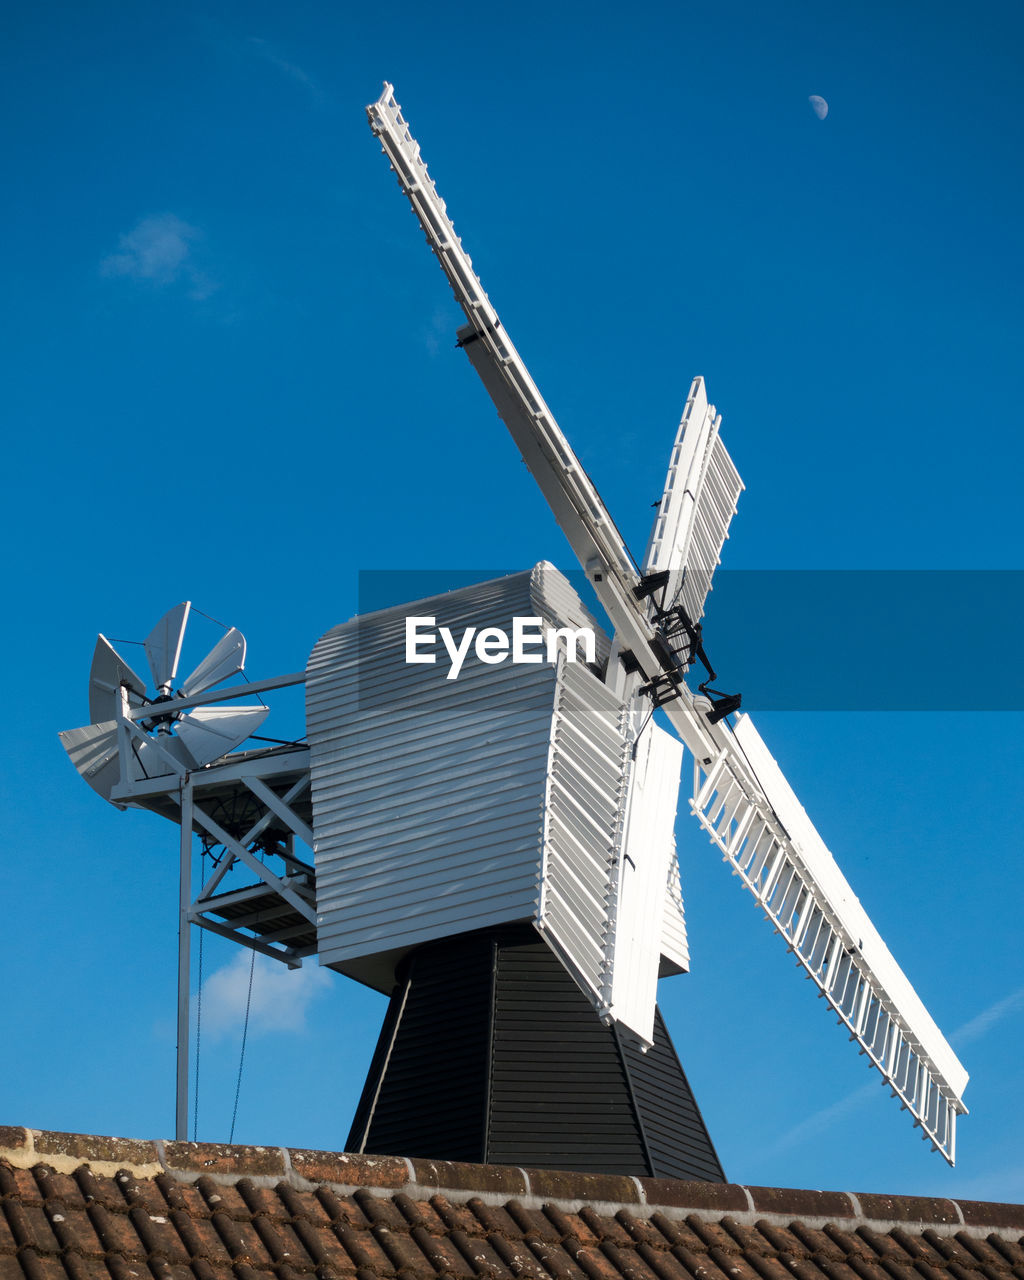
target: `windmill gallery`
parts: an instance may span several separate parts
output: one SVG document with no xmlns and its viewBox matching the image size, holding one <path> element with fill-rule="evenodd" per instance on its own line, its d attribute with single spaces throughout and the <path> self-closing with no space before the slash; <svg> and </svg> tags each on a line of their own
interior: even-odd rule
<svg viewBox="0 0 1024 1280">
<path fill-rule="evenodd" d="M 245 641 L 232 627 L 182 683 L 177 674 L 191 606 L 181 603 L 158 622 L 145 643 L 153 687 L 100 635 L 92 661 L 89 725 L 61 734 L 77 772 L 109 803 L 159 812 L 181 828 L 177 1137 L 188 1132 L 189 925 L 196 924 L 294 967 L 311 958 L 391 997 L 349 1138 L 349 1151 L 724 1181 L 724 1174 L 655 1000 L 658 977 L 683 973 L 690 963 L 673 829 L 684 756 L 693 767 L 689 806 L 699 825 L 925 1138 L 952 1164 L 967 1074 L 881 938 L 737 698 L 716 690 L 700 627 L 707 595 L 743 484 L 720 436 L 721 421 L 698 376 L 686 399 L 647 551 L 639 565 L 499 321 L 435 189 L 389 84 L 368 119 L 468 321 L 457 336 L 563 531 L 610 625 L 602 629 L 565 576 L 550 564 L 357 616 L 321 637 L 301 672 L 227 685 L 244 667 Z M 235 700 L 304 685 L 306 738 L 287 742 L 252 741 L 269 710 Z M 193 837 L 221 854 L 197 892 L 193 885 Z"/>
</svg>

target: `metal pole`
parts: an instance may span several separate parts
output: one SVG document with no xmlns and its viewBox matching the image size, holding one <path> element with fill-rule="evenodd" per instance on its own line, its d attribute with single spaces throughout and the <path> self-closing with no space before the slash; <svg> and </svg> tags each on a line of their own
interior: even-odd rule
<svg viewBox="0 0 1024 1280">
<path fill-rule="evenodd" d="M 181 812 L 179 890 L 177 1044 L 175 1139 L 183 1142 L 188 1140 L 189 1025 L 190 1003 L 190 926 L 188 914 L 191 903 L 191 868 L 193 801 L 191 779 L 185 779 L 181 787 Z"/>
</svg>

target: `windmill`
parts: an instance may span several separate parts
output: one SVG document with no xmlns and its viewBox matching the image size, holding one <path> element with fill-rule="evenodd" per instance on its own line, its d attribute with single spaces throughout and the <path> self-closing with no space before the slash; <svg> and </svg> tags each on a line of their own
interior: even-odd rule
<svg viewBox="0 0 1024 1280">
<path fill-rule="evenodd" d="M 369 119 L 468 319 L 458 336 L 576 555 L 613 629 L 608 636 L 552 564 L 359 616 L 322 636 L 302 672 L 225 686 L 244 666 L 245 642 L 233 628 L 179 686 L 176 674 L 189 605 L 172 608 L 146 640 L 153 692 L 103 636 L 98 639 L 90 683 L 90 725 L 61 735 L 78 772 L 113 805 L 151 809 L 180 825 L 177 1137 L 187 1130 L 189 924 L 194 923 L 294 967 L 310 957 L 392 997 L 347 1145 L 358 1150 L 720 1180 L 724 1175 L 655 1002 L 657 978 L 689 967 L 673 831 L 684 750 L 693 766 L 693 815 L 928 1140 L 952 1163 L 966 1074 L 880 938 L 746 715 L 730 723 L 740 699 L 716 690 L 701 628 L 704 605 L 742 486 L 700 377 L 690 387 L 645 559 L 639 567 L 489 304 L 387 84 Z M 305 684 L 307 740 L 252 744 L 267 708 L 235 704 L 239 698 Z M 218 856 L 196 893 L 192 884 L 193 835 Z"/>
<path fill-rule="evenodd" d="M 968 1076 L 868 918 L 747 714 L 730 727 L 726 716 L 739 709 L 737 697 L 716 695 L 705 680 L 695 697 L 683 677 L 695 657 L 705 663 L 699 618 L 739 483 L 718 434 L 719 419 L 707 405 L 701 379 L 694 382 L 674 448 L 665 490 L 644 566 L 638 571 L 610 514 L 548 408 L 483 289 L 387 83 L 380 99 L 367 108 L 370 123 L 467 319 L 457 336 L 542 492 L 614 628 L 613 646 L 621 667 L 642 683 L 631 690 L 660 706 L 690 754 L 693 765 L 692 813 L 858 1044 L 931 1143 L 952 1163 L 955 1151 L 955 1119 L 966 1111 L 961 1098 Z M 613 668 L 612 679 L 621 689 L 622 676 Z"/>
</svg>

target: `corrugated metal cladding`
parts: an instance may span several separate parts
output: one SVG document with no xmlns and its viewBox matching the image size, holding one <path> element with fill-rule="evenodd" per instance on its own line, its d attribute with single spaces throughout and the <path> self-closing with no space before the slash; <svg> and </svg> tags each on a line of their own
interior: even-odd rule
<svg viewBox="0 0 1024 1280">
<path fill-rule="evenodd" d="M 529 571 L 361 617 L 332 630 L 316 645 L 307 668 L 307 705 L 317 878 L 320 961 L 385 991 L 392 990 L 396 963 L 413 945 L 505 922 L 538 920 L 540 912 L 545 803 L 559 670 L 567 671 L 574 690 L 587 688 L 606 715 L 610 694 L 582 665 L 485 664 L 471 652 L 456 680 L 449 680 L 447 655 L 439 642 L 437 663 L 417 666 L 405 662 L 405 621 L 408 616 L 432 617 L 459 639 L 466 627 L 497 626 L 511 632 L 513 617 L 541 617 L 548 626 L 594 627 L 602 658 L 608 645 L 563 576 L 543 563 Z M 597 785 L 613 785 L 608 768 Z M 574 854 L 567 844 L 562 862 L 569 865 Z"/>
<path fill-rule="evenodd" d="M 614 1018 L 645 1044 L 651 1043 L 659 949 L 673 972 L 685 965 L 685 940 L 674 865 L 672 836 L 682 747 L 653 725 L 644 733 L 633 761 L 624 706 L 584 662 L 487 663 L 471 649 L 455 679 L 443 645 L 432 665 L 406 662 L 406 619 L 421 619 L 421 631 L 448 629 L 457 643 L 468 628 L 497 627 L 510 634 L 515 617 L 540 617 L 546 626 L 597 629 L 565 578 L 548 565 L 533 570 L 365 616 L 332 630 L 314 649 L 306 677 L 317 883 L 319 960 L 385 992 L 392 990 L 397 964 L 409 950 L 429 941 L 503 924 L 533 923 L 601 1014 Z"/>
</svg>

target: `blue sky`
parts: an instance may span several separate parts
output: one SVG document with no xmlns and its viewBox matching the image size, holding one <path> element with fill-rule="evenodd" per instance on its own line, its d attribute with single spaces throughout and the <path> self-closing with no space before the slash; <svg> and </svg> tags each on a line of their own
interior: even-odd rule
<svg viewBox="0 0 1024 1280">
<path fill-rule="evenodd" d="M 96 632 L 138 638 L 182 598 L 246 632 L 252 678 L 300 669 L 319 635 L 355 612 L 358 569 L 520 569 L 544 557 L 573 568 L 569 551 L 453 337 L 460 315 L 367 127 L 363 108 L 390 78 L 494 304 L 634 550 L 641 552 L 689 379 L 703 373 L 746 486 L 724 562 L 731 569 L 1019 569 L 1021 198 L 1020 7 L 977 4 L 519 4 L 514 10 L 311 4 L 39 4 L 8 15 L 0 90 L 5 99 L 5 598 L 5 891 L 8 897 L 4 1122 L 79 1131 L 165 1137 L 173 1128 L 176 847 L 169 823 L 107 807 L 74 776 L 55 733 L 86 721 L 86 676 Z M 940 686 L 932 712 L 765 712 L 757 724 L 887 941 L 972 1074 L 955 1171 L 927 1152 L 685 816 L 677 829 L 695 967 L 661 993 L 668 1021 L 730 1178 L 754 1183 L 1024 1200 L 1019 1068 L 1024 1030 L 1019 863 L 1020 712 L 947 712 Z M 383 1010 L 382 998 L 316 969 L 259 978 L 235 1140 L 340 1148 Z M 230 1126 L 246 973 L 231 946 L 207 939 L 199 1137 L 224 1141 Z M 969 597 L 920 620 L 920 649 L 946 648 L 951 706 L 988 666 L 970 647 Z M 866 663 L 884 664 L 885 618 L 857 612 Z M 1006 633 L 1021 625 L 1020 597 L 1007 593 Z M 831 104 L 823 121 L 807 105 L 811 93 Z"/>
</svg>

